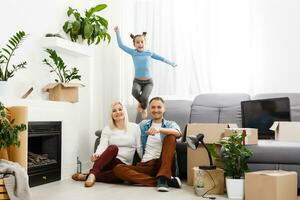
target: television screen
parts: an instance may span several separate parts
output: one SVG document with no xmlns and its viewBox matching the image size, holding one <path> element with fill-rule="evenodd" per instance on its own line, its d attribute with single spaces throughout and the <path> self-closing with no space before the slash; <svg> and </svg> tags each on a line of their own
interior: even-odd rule
<svg viewBox="0 0 300 200">
<path fill-rule="evenodd" d="M 290 103 L 288 97 L 281 98 L 263 99 L 248 101 L 241 101 L 242 121 L 242 126 L 246 128 L 258 128 L 258 139 L 274 139 L 274 131 L 268 130 L 272 125 L 274 121 L 291 121 L 290 112 Z"/>
</svg>

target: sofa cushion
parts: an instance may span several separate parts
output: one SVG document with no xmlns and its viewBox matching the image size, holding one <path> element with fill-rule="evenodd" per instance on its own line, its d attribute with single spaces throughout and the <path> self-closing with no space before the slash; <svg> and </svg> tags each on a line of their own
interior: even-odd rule
<svg viewBox="0 0 300 200">
<path fill-rule="evenodd" d="M 193 123 L 237 123 L 240 128 L 241 126 L 241 101 L 250 100 L 250 95 L 242 93 L 227 94 L 225 93 L 210 93 L 208 94 L 201 94 L 197 96 L 194 100 L 192 105 L 191 112 L 190 122 Z"/>
<path fill-rule="evenodd" d="M 287 164 L 300 164 L 300 158 L 299 154 L 300 150 L 300 143 L 275 141 L 276 140 L 259 140 L 257 145 L 248 145 L 247 147 L 253 151 L 254 152 L 254 156 L 250 158 L 249 163 L 268 163 Z"/>
<path fill-rule="evenodd" d="M 275 98 L 284 97 L 289 97 L 290 101 L 291 113 L 291 120 L 294 121 L 300 121 L 300 93 L 264 93 L 260 94 L 257 94 L 250 98 L 254 100 L 259 99 Z"/>
</svg>

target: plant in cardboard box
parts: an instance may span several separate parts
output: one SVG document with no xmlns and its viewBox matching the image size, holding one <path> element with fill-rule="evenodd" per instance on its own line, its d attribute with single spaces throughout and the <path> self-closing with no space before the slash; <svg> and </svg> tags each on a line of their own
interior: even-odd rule
<svg viewBox="0 0 300 200">
<path fill-rule="evenodd" d="M 244 134 L 235 134 L 223 139 L 219 142 L 222 146 L 221 153 L 221 158 L 224 163 L 224 168 L 226 179 L 227 194 L 229 199 L 243 199 L 244 195 L 244 174 L 248 171 L 248 167 L 247 163 L 250 157 L 253 156 L 253 152 L 246 147 L 243 143 L 245 136 Z"/>
<path fill-rule="evenodd" d="M 88 10 L 85 11 L 85 16 L 83 17 L 77 10 L 70 7 L 69 8 L 67 12 L 67 14 L 69 17 L 73 15 L 74 17 L 74 21 L 70 20 L 66 21 L 63 27 L 63 30 L 68 34 L 69 34 L 72 41 L 76 42 L 78 39 L 80 35 L 83 40 L 87 40 L 88 45 L 92 44 L 95 42 L 96 45 L 100 43 L 101 40 L 105 41 L 107 39 L 109 44 L 111 37 L 107 32 L 108 26 L 108 21 L 104 18 L 100 16 L 95 14 L 95 13 L 100 11 L 106 8 L 108 6 L 105 4 L 100 4 L 93 7 L 92 7 Z"/>
<path fill-rule="evenodd" d="M 12 78 L 14 75 L 18 70 L 26 68 L 26 66 L 27 62 L 25 61 L 20 62 L 20 63 L 15 65 L 15 64 L 10 65 L 10 62 L 15 54 L 15 52 L 26 37 L 26 33 L 23 31 L 19 31 L 9 39 L 7 45 L 6 43 L 6 47 L 1 48 L 0 53 L 0 96 L 4 96 L 8 94 L 7 83 L 8 79 Z"/>
<path fill-rule="evenodd" d="M 50 57 L 52 61 L 52 63 L 46 59 L 42 60 L 44 61 L 42 62 L 51 68 L 50 72 L 52 73 L 52 72 L 56 74 L 57 75 L 57 79 L 54 80 L 57 82 L 64 83 L 68 83 L 73 80 L 81 80 L 81 75 L 79 75 L 79 70 L 75 67 L 70 70 L 68 69 L 63 60 L 57 53 L 55 50 L 49 49 L 47 47 L 46 51 L 49 55 L 49 59 Z"/>
<path fill-rule="evenodd" d="M 81 75 L 79 75 L 79 70 L 75 67 L 68 69 L 63 60 L 57 53 L 55 50 L 51 49 L 47 49 L 45 50 L 49 55 L 50 61 L 46 59 L 42 60 L 44 64 L 50 67 L 50 73 L 55 73 L 57 77 L 55 80 L 56 84 L 48 84 L 48 85 L 44 87 L 44 91 L 49 91 L 49 98 L 50 100 L 59 101 L 64 101 L 77 102 L 78 100 L 78 88 L 82 84 L 70 83 L 73 80 L 81 80 Z"/>
<path fill-rule="evenodd" d="M 20 132 L 26 130 L 26 126 L 27 125 L 23 124 L 18 125 L 14 124 L 15 119 L 10 119 L 10 113 L 8 109 L 0 102 L 0 152 L 0 158 L 9 159 L 8 153 L 7 152 L 7 148 L 13 145 L 20 146 L 20 141 L 18 136 Z"/>
</svg>

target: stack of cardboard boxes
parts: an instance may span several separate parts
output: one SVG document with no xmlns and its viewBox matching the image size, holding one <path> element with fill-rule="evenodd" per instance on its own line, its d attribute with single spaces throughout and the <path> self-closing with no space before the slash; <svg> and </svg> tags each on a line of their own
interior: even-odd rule
<svg viewBox="0 0 300 200">
<path fill-rule="evenodd" d="M 267 199 L 278 200 L 282 200 L 286 199 L 293 200 L 297 199 L 297 172 L 277 171 L 259 171 L 257 172 L 250 172 L 245 174 L 245 200 L 252 200 Z M 202 123 L 195 123 L 193 124 L 188 124 L 187 129 L 187 136 L 195 136 L 199 133 L 204 134 L 204 142 L 209 145 L 218 143 L 222 138 L 227 137 L 233 134 L 242 133 L 246 134 L 244 145 L 254 145 L 258 143 L 258 133 L 257 129 L 245 128 L 237 128 L 237 124 L 224 124 Z M 200 170 L 197 166 L 209 166 L 209 160 L 208 155 L 204 147 L 199 144 L 198 150 L 187 149 L 187 157 L 188 162 L 187 165 L 187 181 L 188 185 L 195 185 L 194 176 L 198 175 Z M 205 191 L 209 190 L 207 194 L 220 194 L 224 193 L 224 173 L 222 169 L 222 162 L 213 159 L 213 164 L 217 166 L 217 170 L 207 170 L 210 174 L 210 176 L 204 176 L 204 181 Z M 294 130 L 300 130 L 300 122 L 275 122 L 271 128 L 275 131 L 276 139 L 282 141 L 300 141 L 300 137 L 295 135 L 297 131 Z M 213 178 L 214 185 L 214 189 L 212 189 L 212 180 Z"/>
</svg>

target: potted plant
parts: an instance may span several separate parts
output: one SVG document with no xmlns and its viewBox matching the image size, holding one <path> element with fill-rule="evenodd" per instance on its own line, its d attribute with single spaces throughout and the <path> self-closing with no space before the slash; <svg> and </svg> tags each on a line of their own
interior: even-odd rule
<svg viewBox="0 0 300 200">
<path fill-rule="evenodd" d="M 0 53 L 0 96 L 2 96 L 6 95 L 8 91 L 7 86 L 8 88 L 7 83 L 8 79 L 13 77 L 14 75 L 18 70 L 26 68 L 26 66 L 27 62 L 25 61 L 20 62 L 20 63 L 15 65 L 15 64 L 10 65 L 10 62 L 15 54 L 15 52 L 26 37 L 26 33 L 23 31 L 19 31 L 9 39 L 7 45 L 6 43 L 6 47 L 1 48 Z"/>
<path fill-rule="evenodd" d="M 48 91 L 49 93 L 49 98 L 50 100 L 59 101 L 64 101 L 77 102 L 78 100 L 78 87 L 83 85 L 75 83 L 70 83 L 70 81 L 75 80 L 81 80 L 81 75 L 79 75 L 79 70 L 75 67 L 68 69 L 63 60 L 57 53 L 55 50 L 51 49 L 47 49 L 45 50 L 49 55 L 50 61 L 46 59 L 42 60 L 44 64 L 50 67 L 50 72 L 56 74 L 57 78 L 54 79 L 56 83 L 52 84 L 48 84 L 48 85 L 44 87 L 44 91 Z"/>
<path fill-rule="evenodd" d="M 95 43 L 96 45 L 100 43 L 101 40 L 106 41 L 107 39 L 109 44 L 111 37 L 107 32 L 108 28 L 108 21 L 104 18 L 100 16 L 95 14 L 96 13 L 106 8 L 108 6 L 105 4 L 100 4 L 96 6 L 91 8 L 90 9 L 85 11 L 85 16 L 83 17 L 77 10 L 70 7 L 69 8 L 67 12 L 68 17 L 73 16 L 75 20 L 69 20 L 64 23 L 63 28 L 64 32 L 66 32 L 70 37 L 73 42 L 77 42 L 79 35 L 83 40 L 87 40 L 87 44 L 89 45 Z"/>
<path fill-rule="evenodd" d="M 219 142 L 222 146 L 221 153 L 221 158 L 224 163 L 224 168 L 226 179 L 226 185 L 228 197 L 230 199 L 243 199 L 244 195 L 244 174 L 248 171 L 248 167 L 247 163 L 250 157 L 253 156 L 253 152 L 246 147 L 243 143 L 245 136 L 244 134 L 234 134 L 226 138 L 224 138 Z"/>
<path fill-rule="evenodd" d="M 203 179 L 197 179 L 194 184 L 194 186 L 195 192 L 197 196 L 202 196 L 205 192 L 204 182 Z"/>
<path fill-rule="evenodd" d="M 3 158 L 8 160 L 9 158 L 7 150 L 8 147 L 15 145 L 19 147 L 20 146 L 19 133 L 25 130 L 26 130 L 26 126 L 27 125 L 23 124 L 18 125 L 14 124 L 14 119 L 9 120 L 10 113 L 8 109 L 0 102 L 0 149 L 1 153 L 0 154 L 0 158 Z"/>
</svg>

